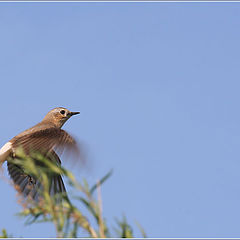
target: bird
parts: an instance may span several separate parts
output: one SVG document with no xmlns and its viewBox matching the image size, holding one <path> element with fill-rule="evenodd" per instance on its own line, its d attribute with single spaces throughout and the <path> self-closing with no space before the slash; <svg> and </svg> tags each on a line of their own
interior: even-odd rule
<svg viewBox="0 0 240 240">
<path fill-rule="evenodd" d="M 28 175 L 20 166 L 14 163 L 14 159 L 17 159 L 17 149 L 21 147 L 26 155 L 31 156 L 32 151 L 40 153 L 50 161 L 52 161 L 57 164 L 61 164 L 61 160 L 56 152 L 59 148 L 60 150 L 67 149 L 73 151 L 78 152 L 79 150 L 76 140 L 68 133 L 65 130 L 61 129 L 65 122 L 74 115 L 81 113 L 79 112 L 72 112 L 63 107 L 58 107 L 49 111 L 45 116 L 41 122 L 17 135 L 7 142 L 0 150 L 0 166 L 7 160 L 7 169 L 15 187 L 20 194 L 25 197 L 30 197 L 38 202 L 39 196 L 39 189 L 41 188 L 41 184 L 40 180 Z M 59 193 L 66 194 L 66 190 L 61 174 L 55 174 L 50 177 L 50 185 L 49 192 L 51 195 Z"/>
</svg>

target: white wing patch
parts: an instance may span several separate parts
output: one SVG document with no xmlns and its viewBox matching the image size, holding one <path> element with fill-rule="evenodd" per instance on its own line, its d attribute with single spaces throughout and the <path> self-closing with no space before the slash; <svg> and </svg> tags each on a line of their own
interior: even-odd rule
<svg viewBox="0 0 240 240">
<path fill-rule="evenodd" d="M 8 157 L 12 151 L 12 143 L 8 142 L 0 149 L 0 164 L 2 164 Z"/>
</svg>

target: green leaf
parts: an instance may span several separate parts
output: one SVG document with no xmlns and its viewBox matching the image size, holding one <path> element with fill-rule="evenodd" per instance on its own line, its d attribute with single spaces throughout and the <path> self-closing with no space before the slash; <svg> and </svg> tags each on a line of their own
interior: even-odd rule
<svg viewBox="0 0 240 240">
<path fill-rule="evenodd" d="M 147 238 L 147 236 L 144 229 L 143 228 L 139 222 L 135 221 L 135 222 L 141 233 L 143 238 Z"/>
<path fill-rule="evenodd" d="M 9 238 L 11 236 L 8 236 L 6 229 L 2 229 L 2 235 L 0 235 L 0 238 Z"/>
<path fill-rule="evenodd" d="M 99 219 L 99 218 L 95 210 L 91 205 L 91 203 L 87 201 L 87 200 L 82 197 L 77 197 L 77 199 L 81 201 L 92 214 L 95 218 L 98 223 Z"/>
<path fill-rule="evenodd" d="M 112 174 L 113 173 L 113 169 L 109 171 L 99 182 L 99 183 L 96 183 L 90 190 L 90 193 L 93 194 L 93 192 L 97 189 L 98 185 L 100 183 L 101 186 Z"/>
</svg>

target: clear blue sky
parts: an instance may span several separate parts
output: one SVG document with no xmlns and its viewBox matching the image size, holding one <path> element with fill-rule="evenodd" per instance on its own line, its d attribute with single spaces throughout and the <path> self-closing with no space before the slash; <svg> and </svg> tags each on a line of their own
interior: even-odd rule
<svg viewBox="0 0 240 240">
<path fill-rule="evenodd" d="M 104 215 L 113 226 L 114 217 L 125 213 L 130 223 L 134 224 L 135 218 L 143 225 L 149 237 L 240 237 L 240 71 L 240 3 L 0 3 L 0 74 L 1 128 L 0 146 L 18 133 L 40 121 L 51 108 L 63 106 L 75 111 L 81 111 L 81 115 L 70 120 L 64 127 L 87 144 L 92 161 L 91 170 L 78 173 L 80 178 L 84 175 L 92 184 L 113 167 L 115 173 L 103 187 Z M 14 215 L 21 209 L 16 203 L 15 190 L 1 179 L 0 228 L 5 228 L 16 237 L 55 237 L 54 228 L 47 224 L 24 226 L 24 220 Z"/>
</svg>

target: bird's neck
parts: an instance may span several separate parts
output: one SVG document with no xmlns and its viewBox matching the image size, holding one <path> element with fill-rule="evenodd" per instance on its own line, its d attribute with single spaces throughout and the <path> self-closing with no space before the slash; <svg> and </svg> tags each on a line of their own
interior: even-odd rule
<svg viewBox="0 0 240 240">
<path fill-rule="evenodd" d="M 47 125 L 51 127 L 61 128 L 63 126 L 64 122 L 57 121 L 51 120 L 52 121 L 46 120 L 42 119 L 44 120 L 40 123 L 46 125 Z"/>
</svg>

